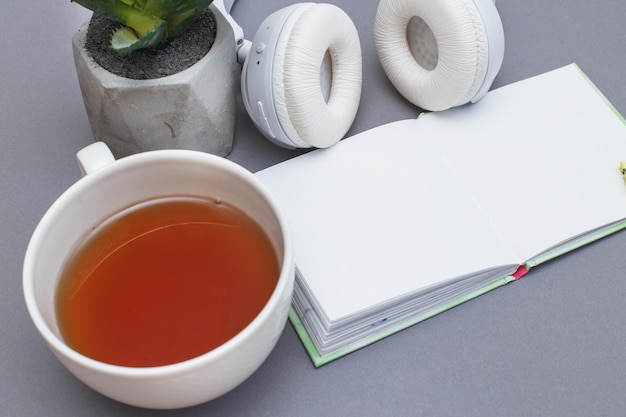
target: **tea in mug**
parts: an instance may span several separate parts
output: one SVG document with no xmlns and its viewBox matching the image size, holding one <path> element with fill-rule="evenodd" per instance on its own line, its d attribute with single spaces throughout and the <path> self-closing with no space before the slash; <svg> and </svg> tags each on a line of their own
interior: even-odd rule
<svg viewBox="0 0 626 417">
<path fill-rule="evenodd" d="M 69 346 L 88 357 L 111 364 L 135 367 L 145 367 L 171 364 L 193 358 L 209 351 L 229 340 L 249 324 L 267 303 L 278 281 L 280 266 L 274 247 L 261 227 L 251 218 L 233 205 L 216 200 L 194 197 L 173 197 L 147 201 L 120 212 L 91 231 L 65 265 L 56 293 L 56 311 L 61 335 Z"/>
</svg>

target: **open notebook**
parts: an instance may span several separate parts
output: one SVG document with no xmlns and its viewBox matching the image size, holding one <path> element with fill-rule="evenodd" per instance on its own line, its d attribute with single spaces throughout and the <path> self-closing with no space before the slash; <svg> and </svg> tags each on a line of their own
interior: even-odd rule
<svg viewBox="0 0 626 417">
<path fill-rule="evenodd" d="M 620 168 L 620 159 L 626 159 L 626 127 L 622 117 L 574 64 L 489 92 L 480 103 L 387 124 L 346 139 L 329 149 L 313 151 L 256 173 L 283 207 L 294 237 L 297 272 L 295 293 L 290 317 L 316 367 L 523 276 L 532 267 L 626 227 L 626 187 Z"/>
</svg>

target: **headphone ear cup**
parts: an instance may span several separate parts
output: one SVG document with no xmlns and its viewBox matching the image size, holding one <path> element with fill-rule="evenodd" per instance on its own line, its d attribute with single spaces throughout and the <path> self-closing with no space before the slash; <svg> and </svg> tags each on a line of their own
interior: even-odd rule
<svg viewBox="0 0 626 417">
<path fill-rule="evenodd" d="M 308 6 L 293 25 L 290 32 L 284 31 L 279 40 L 274 61 L 273 84 L 276 111 L 282 125 L 292 138 L 302 146 L 306 145 L 321 148 L 333 145 L 345 135 L 355 118 L 360 100 L 362 81 L 362 61 L 360 44 L 357 29 L 347 14 L 337 7 L 329 4 L 313 4 Z M 330 60 L 330 90 L 327 100 L 324 96 L 321 83 L 325 59 Z"/>
<path fill-rule="evenodd" d="M 492 0 L 380 0 L 375 25 L 375 41 L 381 64 L 393 85 L 410 102 L 426 110 L 437 111 L 477 101 L 486 93 L 501 65 L 504 51 L 504 36 L 500 19 Z"/>
<path fill-rule="evenodd" d="M 246 107 L 258 128 L 273 142 L 285 147 L 330 147 L 345 135 L 355 118 L 361 96 L 362 72 L 361 49 L 357 30 L 350 18 L 338 7 L 328 4 L 302 3 L 275 12 L 262 23 L 252 43 L 250 54 L 244 65 L 242 76 L 242 91 Z M 325 75 L 330 76 L 330 91 L 326 97 L 322 83 Z M 330 67 L 330 74 L 325 74 L 326 67 Z"/>
</svg>

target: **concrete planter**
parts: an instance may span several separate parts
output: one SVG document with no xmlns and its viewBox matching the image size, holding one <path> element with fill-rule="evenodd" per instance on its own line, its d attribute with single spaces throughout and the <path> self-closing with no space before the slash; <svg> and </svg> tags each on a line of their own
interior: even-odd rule
<svg viewBox="0 0 626 417">
<path fill-rule="evenodd" d="M 233 29 L 215 6 L 211 4 L 210 9 L 216 17 L 217 31 L 215 42 L 207 55 L 191 67 L 177 74 L 150 80 L 135 80 L 117 76 L 95 63 L 84 48 L 88 22 L 84 24 L 74 36 L 72 42 L 75 64 L 79 82 L 88 117 L 95 139 L 106 143 L 117 158 L 140 152 L 159 149 L 190 149 L 225 156 L 231 151 L 234 132 L 235 109 L 240 70 L 237 60 Z"/>
</svg>

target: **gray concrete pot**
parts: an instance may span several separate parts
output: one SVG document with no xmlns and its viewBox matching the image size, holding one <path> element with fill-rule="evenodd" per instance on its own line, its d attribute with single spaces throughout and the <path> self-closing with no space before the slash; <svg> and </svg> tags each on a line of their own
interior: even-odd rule
<svg viewBox="0 0 626 417">
<path fill-rule="evenodd" d="M 234 132 L 235 108 L 241 67 L 237 62 L 235 40 L 232 28 L 215 6 L 211 4 L 210 8 L 216 17 L 217 31 L 215 42 L 207 55 L 191 67 L 177 74 L 150 80 L 135 80 L 117 76 L 95 63 L 84 48 L 88 22 L 84 24 L 74 36 L 72 42 L 75 64 L 82 95 L 91 127 L 96 140 L 105 142 L 117 158 L 140 152 L 159 149 L 190 149 L 225 156 L 231 151 Z"/>
</svg>

